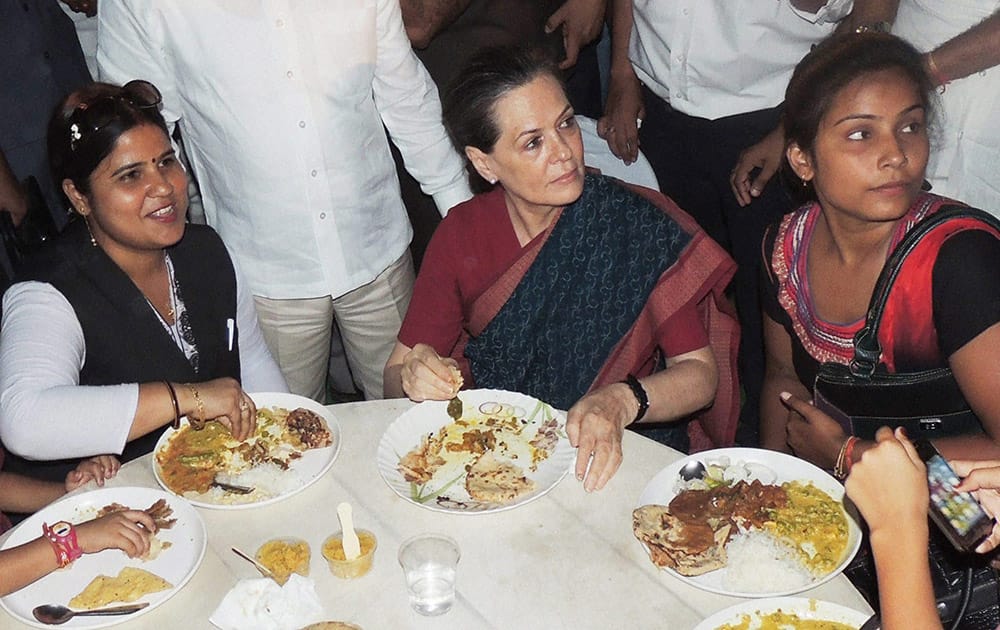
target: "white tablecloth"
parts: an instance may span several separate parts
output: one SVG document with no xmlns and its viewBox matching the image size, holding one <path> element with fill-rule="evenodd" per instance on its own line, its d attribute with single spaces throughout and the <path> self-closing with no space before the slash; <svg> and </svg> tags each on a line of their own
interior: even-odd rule
<svg viewBox="0 0 1000 630">
<path fill-rule="evenodd" d="M 329 619 L 353 622 L 368 630 L 408 628 L 461 629 L 570 629 L 651 628 L 690 629 L 710 614 L 743 600 L 700 591 L 655 568 L 631 533 L 631 512 L 648 480 L 681 453 L 626 431 L 623 467 L 602 491 L 588 494 L 570 474 L 546 496 L 515 509 L 491 514 L 444 514 L 425 509 L 398 498 L 382 480 L 376 466 L 376 448 L 386 427 L 412 403 L 396 400 L 330 406 L 342 428 L 343 447 L 330 472 L 311 487 L 287 500 L 255 509 L 230 511 L 199 509 L 208 530 L 208 550 L 198 572 L 181 591 L 158 608 L 121 626 L 129 628 L 211 628 L 208 617 L 237 579 L 259 577 L 252 566 L 229 551 L 233 545 L 252 553 L 264 540 L 278 536 L 299 536 L 309 541 L 313 551 L 311 574 Z M 458 570 L 458 599 L 452 611 L 440 617 L 423 618 L 409 608 L 402 572 L 395 557 L 402 540 L 422 532 L 443 532 L 458 541 L 462 554 Z M 335 506 L 344 500 L 353 504 L 355 525 L 376 532 L 379 544 L 370 574 L 351 582 L 332 577 L 319 551 L 323 538 L 339 529 Z M 870 612 L 870 608 L 843 575 L 803 595 Z M 112 485 L 157 487 L 147 456 L 124 466 Z M 0 628 L 28 628 L 0 610 Z"/>
</svg>

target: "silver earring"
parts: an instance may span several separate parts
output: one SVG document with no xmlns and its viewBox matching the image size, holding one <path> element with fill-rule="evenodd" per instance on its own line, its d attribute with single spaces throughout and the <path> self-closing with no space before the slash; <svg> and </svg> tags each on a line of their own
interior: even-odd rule
<svg viewBox="0 0 1000 630">
<path fill-rule="evenodd" d="M 491 185 L 495 185 L 496 184 L 498 180 L 496 178 L 492 178 L 488 181 Z"/>
</svg>

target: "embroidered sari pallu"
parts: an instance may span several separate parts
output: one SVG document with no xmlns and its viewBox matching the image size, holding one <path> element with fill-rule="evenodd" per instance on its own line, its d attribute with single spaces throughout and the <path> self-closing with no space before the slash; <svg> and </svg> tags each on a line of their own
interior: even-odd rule
<svg viewBox="0 0 1000 630">
<path fill-rule="evenodd" d="M 739 327 L 722 293 L 736 268 L 725 252 L 699 229 L 694 221 L 659 193 L 589 174 L 581 198 L 563 210 L 540 240 L 474 303 L 464 342 L 457 345 L 452 357 L 468 359 L 475 386 L 521 391 L 566 410 L 590 390 L 624 379 L 628 373 L 643 377 L 662 367 L 663 357 L 656 343 L 670 317 L 688 304 L 696 304 L 718 364 L 719 386 L 713 406 L 688 425 L 692 451 L 733 444 L 740 398 L 734 369 Z"/>
</svg>

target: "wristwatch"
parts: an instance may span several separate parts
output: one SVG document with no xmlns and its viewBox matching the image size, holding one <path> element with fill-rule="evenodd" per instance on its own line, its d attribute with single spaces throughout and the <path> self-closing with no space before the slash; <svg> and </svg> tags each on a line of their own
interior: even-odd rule
<svg viewBox="0 0 1000 630">
<path fill-rule="evenodd" d="M 629 386 L 637 400 L 639 405 L 637 413 L 632 423 L 637 422 L 643 418 L 650 406 L 647 393 L 642 385 L 634 375 L 628 374 L 623 383 Z"/>
<path fill-rule="evenodd" d="M 855 33 L 877 32 L 875 33 L 889 33 L 891 30 L 891 24 L 887 21 L 877 21 L 879 22 L 874 22 L 862 24 L 855 29 Z"/>
<path fill-rule="evenodd" d="M 59 567 L 64 568 L 84 554 L 78 544 L 75 529 L 72 524 L 65 521 L 59 521 L 50 527 L 44 522 L 42 527 L 44 535 L 52 545 Z"/>
</svg>

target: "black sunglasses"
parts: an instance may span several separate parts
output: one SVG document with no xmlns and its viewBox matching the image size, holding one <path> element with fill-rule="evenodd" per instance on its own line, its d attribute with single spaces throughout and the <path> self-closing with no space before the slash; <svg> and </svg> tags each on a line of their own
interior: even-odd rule
<svg viewBox="0 0 1000 630">
<path fill-rule="evenodd" d="M 144 80 L 133 80 L 123 85 L 118 94 L 100 98 L 93 102 L 79 105 L 70 116 L 70 147 L 74 152 L 87 136 L 101 130 L 115 119 L 117 103 L 124 102 L 138 109 L 157 108 L 162 101 L 161 92 L 151 83 Z"/>
</svg>

